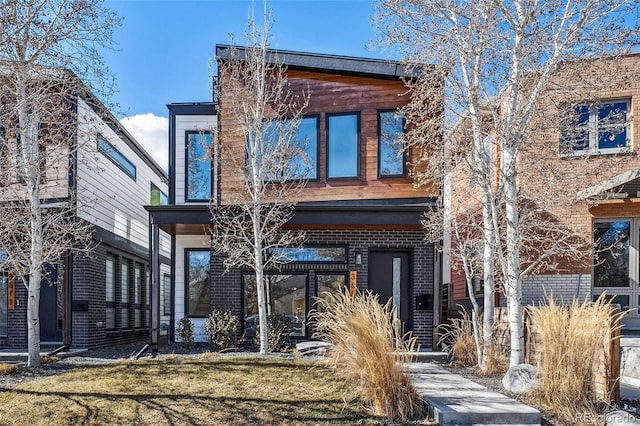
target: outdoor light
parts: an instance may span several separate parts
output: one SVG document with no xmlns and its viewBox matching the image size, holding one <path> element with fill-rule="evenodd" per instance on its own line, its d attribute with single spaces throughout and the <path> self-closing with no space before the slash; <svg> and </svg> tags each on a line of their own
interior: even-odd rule
<svg viewBox="0 0 640 426">
<path fill-rule="evenodd" d="M 355 262 L 357 265 L 361 265 L 362 263 L 362 254 L 358 251 L 356 251 L 355 254 Z"/>
</svg>

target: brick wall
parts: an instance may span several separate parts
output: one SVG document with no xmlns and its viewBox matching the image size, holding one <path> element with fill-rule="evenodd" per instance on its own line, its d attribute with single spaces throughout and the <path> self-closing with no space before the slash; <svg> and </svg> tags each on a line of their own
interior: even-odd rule
<svg viewBox="0 0 640 426">
<path fill-rule="evenodd" d="M 358 290 L 366 290 L 368 279 L 368 254 L 370 249 L 406 249 L 411 251 L 411 292 L 410 303 L 415 306 L 415 297 L 424 294 L 433 295 L 434 254 L 432 245 L 424 243 L 424 234 L 420 231 L 399 231 L 377 230 L 358 231 L 342 230 L 311 230 L 306 232 L 307 244 L 332 245 L 341 245 L 348 244 L 349 261 L 345 264 L 290 264 L 283 267 L 283 271 L 308 271 L 308 283 L 307 300 L 312 304 L 316 293 L 316 272 L 339 272 L 358 271 Z M 242 317 L 242 299 L 241 270 L 233 269 L 226 273 L 220 257 L 212 256 L 211 277 L 213 283 L 211 309 L 229 309 L 239 317 Z M 418 311 L 412 308 L 413 329 L 419 343 L 424 347 L 431 347 L 433 334 L 433 310 Z M 362 253 L 362 264 L 355 265 L 355 252 Z"/>
</svg>

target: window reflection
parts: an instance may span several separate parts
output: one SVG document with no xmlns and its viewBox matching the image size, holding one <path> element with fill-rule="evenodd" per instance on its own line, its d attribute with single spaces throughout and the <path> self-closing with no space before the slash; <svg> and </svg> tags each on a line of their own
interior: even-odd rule
<svg viewBox="0 0 640 426">
<path fill-rule="evenodd" d="M 212 171 L 210 152 L 212 141 L 212 135 L 209 133 L 187 132 L 186 135 L 187 172 L 186 179 L 186 197 L 187 201 L 208 201 L 211 196 L 211 169 Z"/>
<path fill-rule="evenodd" d="M 187 259 L 187 298 L 188 302 L 187 311 L 189 317 L 205 317 L 209 315 L 210 297 L 210 251 L 197 250 L 187 250 L 186 261 Z"/>
<path fill-rule="evenodd" d="M 346 274 L 343 273 L 339 274 L 326 274 L 316 274 L 317 292 L 318 297 L 328 301 L 330 300 L 330 295 L 337 295 L 337 294 L 345 291 L 346 285 Z M 321 310 L 321 307 L 317 308 Z"/>
<path fill-rule="evenodd" d="M 398 111 L 381 111 L 378 116 L 379 134 L 378 170 L 380 176 L 403 176 L 405 173 L 405 156 L 401 137 L 403 130 L 403 117 Z"/>
<path fill-rule="evenodd" d="M 327 121 L 327 178 L 357 178 L 359 174 L 359 114 L 343 114 L 339 115 L 329 115 Z"/>
<path fill-rule="evenodd" d="M 630 222 L 626 221 L 617 221 L 615 222 L 606 222 L 594 223 L 593 235 L 595 243 L 594 268 L 594 287 L 629 287 L 629 252 Z"/>
</svg>

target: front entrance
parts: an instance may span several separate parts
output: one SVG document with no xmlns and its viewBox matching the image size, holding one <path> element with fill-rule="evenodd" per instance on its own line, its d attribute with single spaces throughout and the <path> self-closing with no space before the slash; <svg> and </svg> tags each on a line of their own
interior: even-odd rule
<svg viewBox="0 0 640 426">
<path fill-rule="evenodd" d="M 403 325 L 403 331 L 407 332 L 412 330 L 412 306 L 410 302 L 410 251 L 371 251 L 369 254 L 369 289 L 378 294 L 382 304 L 386 303 L 391 299 L 398 312 Z"/>
<path fill-rule="evenodd" d="M 49 265 L 43 271 L 44 275 L 41 282 L 40 303 L 39 316 L 40 314 L 40 330 L 42 342 L 51 342 L 62 343 L 63 303 L 63 281 L 58 279 L 59 275 L 57 266 Z"/>
</svg>

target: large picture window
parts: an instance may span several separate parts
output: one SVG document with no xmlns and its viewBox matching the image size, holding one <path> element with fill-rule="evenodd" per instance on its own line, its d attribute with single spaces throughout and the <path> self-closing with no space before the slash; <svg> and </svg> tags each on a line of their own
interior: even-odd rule
<svg viewBox="0 0 640 426">
<path fill-rule="evenodd" d="M 190 317 L 207 317 L 209 312 L 211 288 L 210 279 L 210 252 L 201 250 L 186 250 L 186 256 L 187 275 L 186 279 L 187 285 L 186 291 L 187 295 L 187 315 Z"/>
<path fill-rule="evenodd" d="M 301 263 L 347 263 L 347 246 L 306 246 L 304 247 L 282 247 L 269 249 L 269 254 L 277 258 L 279 262 L 284 263 L 290 262 Z"/>
<path fill-rule="evenodd" d="M 349 113 L 347 114 L 333 114 L 327 115 L 327 179 L 359 178 L 359 145 L 360 117 L 359 113 Z"/>
<path fill-rule="evenodd" d="M 347 277 L 346 273 L 316 273 L 317 296 L 329 302 L 332 294 L 334 296 L 345 291 L 347 284 Z"/>
<path fill-rule="evenodd" d="M 281 315 L 286 323 L 289 334 L 293 336 L 303 336 L 307 302 L 307 274 L 265 274 L 267 308 L 269 313 Z M 257 292 L 255 274 L 243 274 L 244 288 L 244 321 L 245 333 L 249 336 L 255 335 L 258 325 Z"/>
<path fill-rule="evenodd" d="M 630 237 L 631 225 L 629 221 L 611 221 L 607 222 L 598 222 L 594 223 L 593 236 L 595 244 L 594 265 L 594 274 L 593 283 L 594 287 L 629 287 L 629 259 Z"/>
<path fill-rule="evenodd" d="M 598 103 L 574 105 L 567 108 L 561 138 L 561 148 L 563 153 L 581 153 L 585 152 L 616 153 L 628 148 L 628 121 L 627 114 L 629 110 L 629 100 L 617 100 Z"/>
<path fill-rule="evenodd" d="M 317 160 L 318 146 L 318 116 L 309 116 L 301 119 L 295 135 L 291 135 L 292 120 L 268 121 L 263 123 L 263 134 L 264 142 L 268 145 L 264 151 L 274 154 L 268 163 L 264 164 L 265 180 L 272 181 L 280 181 L 284 178 L 289 180 L 304 179 L 315 180 L 318 176 L 318 164 Z M 278 141 L 284 141 L 288 137 L 292 137 L 290 155 L 280 156 L 276 149 Z"/>
<path fill-rule="evenodd" d="M 378 173 L 380 177 L 399 177 L 405 175 L 405 167 L 406 159 L 404 147 L 401 138 L 404 126 L 404 120 L 402 115 L 397 111 L 378 111 Z"/>
<path fill-rule="evenodd" d="M 186 201 L 209 201 L 212 194 L 212 165 L 211 154 L 212 136 L 210 133 L 206 133 L 191 131 L 187 131 L 185 136 L 186 162 Z"/>
</svg>

